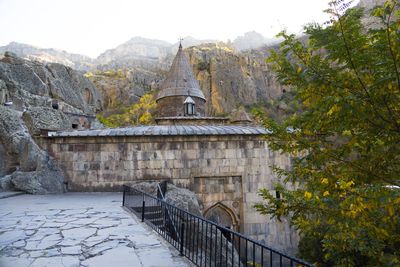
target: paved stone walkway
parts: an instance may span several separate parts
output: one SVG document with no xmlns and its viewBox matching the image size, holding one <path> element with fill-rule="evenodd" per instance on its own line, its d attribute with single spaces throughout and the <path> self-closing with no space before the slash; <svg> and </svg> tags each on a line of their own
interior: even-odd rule
<svg viewBox="0 0 400 267">
<path fill-rule="evenodd" d="M 0 199 L 0 267 L 35 266 L 39 267 L 52 266 L 73 267 L 102 266 L 112 267 L 161 266 L 190 266 L 187 260 L 178 256 L 178 252 L 148 228 L 139 222 L 136 217 L 131 215 L 121 208 L 122 195 L 117 193 L 69 193 L 62 195 L 47 195 L 43 196 L 23 195 Z"/>
<path fill-rule="evenodd" d="M 0 199 L 4 198 L 11 197 L 23 194 L 26 194 L 23 192 L 7 191 L 1 191 L 0 189 Z"/>
</svg>

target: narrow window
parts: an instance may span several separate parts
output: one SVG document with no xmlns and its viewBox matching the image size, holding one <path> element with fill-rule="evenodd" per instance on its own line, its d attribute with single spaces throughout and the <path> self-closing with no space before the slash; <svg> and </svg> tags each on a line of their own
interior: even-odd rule
<svg viewBox="0 0 400 267">
<path fill-rule="evenodd" d="M 189 95 L 184 102 L 184 106 L 185 116 L 191 116 L 195 115 L 195 103 L 193 99 L 192 99 Z"/>
</svg>

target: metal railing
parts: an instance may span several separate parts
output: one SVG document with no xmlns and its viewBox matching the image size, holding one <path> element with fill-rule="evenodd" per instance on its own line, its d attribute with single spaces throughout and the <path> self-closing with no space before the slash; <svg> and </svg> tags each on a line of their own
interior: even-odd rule
<svg viewBox="0 0 400 267">
<path fill-rule="evenodd" d="M 163 182 L 158 183 L 157 188 L 157 198 L 162 199 L 164 200 L 167 189 L 167 183 L 169 182 L 165 181 L 161 181 Z"/>
<path fill-rule="evenodd" d="M 174 221 L 170 216 L 171 212 L 170 208 L 169 206 L 165 206 L 163 214 L 164 222 L 164 226 L 167 227 L 168 232 L 171 237 L 175 240 L 180 238 L 180 234 L 178 231 Z M 161 199 L 161 200 L 165 201 L 165 197 L 168 186 L 167 187 L 168 182 L 167 181 L 163 181 L 157 184 L 157 199 Z"/>
<path fill-rule="evenodd" d="M 309 266 L 313 266 L 311 264 L 299 259 L 292 257 L 229 229 L 221 226 L 211 221 L 186 211 L 168 203 L 161 199 L 141 191 L 128 186 L 123 186 L 123 206 L 127 208 L 134 213 L 179 251 L 181 255 L 186 257 L 198 266 L 254 266 L 258 267 L 265 266 L 271 267 L 276 266 L 288 266 L 292 267 Z"/>
</svg>

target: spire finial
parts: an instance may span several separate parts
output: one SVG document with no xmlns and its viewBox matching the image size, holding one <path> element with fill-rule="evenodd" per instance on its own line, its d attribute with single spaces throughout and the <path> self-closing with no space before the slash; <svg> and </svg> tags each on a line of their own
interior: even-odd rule
<svg viewBox="0 0 400 267">
<path fill-rule="evenodd" d="M 181 37 L 177 40 L 179 40 L 179 49 L 182 49 L 182 41 L 185 39 Z"/>
</svg>

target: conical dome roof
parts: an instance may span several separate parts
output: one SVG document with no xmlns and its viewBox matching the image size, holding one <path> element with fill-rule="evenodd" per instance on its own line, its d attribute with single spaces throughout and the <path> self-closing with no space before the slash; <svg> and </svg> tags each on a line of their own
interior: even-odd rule
<svg viewBox="0 0 400 267">
<path fill-rule="evenodd" d="M 197 97 L 206 100 L 204 95 L 200 88 L 198 83 L 193 74 L 191 67 L 187 58 L 183 51 L 182 46 L 180 45 L 171 67 L 168 74 L 166 78 L 161 85 L 161 89 L 157 97 L 157 101 L 164 97 L 179 96 L 188 96 Z"/>
</svg>

